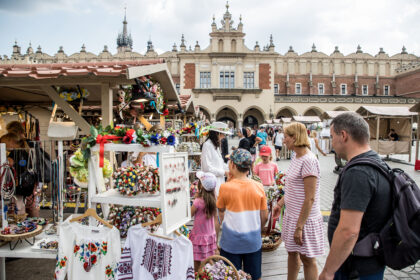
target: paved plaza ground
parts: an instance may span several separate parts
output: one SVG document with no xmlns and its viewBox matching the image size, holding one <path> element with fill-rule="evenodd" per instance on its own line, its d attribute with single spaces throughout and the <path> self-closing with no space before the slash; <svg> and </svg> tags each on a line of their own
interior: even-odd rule
<svg viewBox="0 0 420 280">
<path fill-rule="evenodd" d="M 55 265 L 55 261 L 51 260 L 29 259 L 19 259 L 6 262 L 7 279 L 30 279 L 34 280 L 47 279 L 51 279 Z M 330 154 L 325 157 L 321 156 L 320 160 L 321 170 L 321 208 L 325 217 L 323 221 L 327 221 L 333 198 L 333 190 L 338 176 L 332 172 L 335 165 L 334 156 Z M 263 253 L 263 261 L 262 268 L 264 280 L 287 279 L 287 252 L 282 245 L 277 251 Z M 385 279 L 389 280 L 394 279 L 413 279 L 420 280 L 420 261 L 416 266 L 410 267 L 401 271 L 395 271 L 390 269 L 386 269 L 385 274 Z M 420 183 L 420 172 L 415 172 L 413 166 L 394 162 L 388 162 L 391 167 L 397 167 L 406 171 L 416 182 Z M 289 164 L 290 160 L 282 160 L 278 162 L 279 170 L 285 171 Z M 325 263 L 326 256 L 317 260 L 320 271 Z M 237 139 L 229 140 L 229 147 L 233 146 L 237 146 Z M 325 243 L 326 253 L 329 249 L 327 239 Z M 303 280 L 303 271 L 301 271 L 298 278 Z M 399 159 L 405 159 L 406 156 L 400 156 Z"/>
</svg>

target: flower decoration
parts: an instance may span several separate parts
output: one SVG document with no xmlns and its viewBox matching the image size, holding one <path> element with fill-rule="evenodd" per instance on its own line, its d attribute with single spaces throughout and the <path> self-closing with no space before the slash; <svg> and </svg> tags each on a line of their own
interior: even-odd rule
<svg viewBox="0 0 420 280">
<path fill-rule="evenodd" d="M 166 145 L 167 139 L 167 138 L 162 136 L 159 141 L 159 143 L 164 145 L 165 143 Z"/>
<path fill-rule="evenodd" d="M 111 207 L 110 212 L 108 217 L 108 221 L 116 227 L 120 232 L 121 238 L 125 238 L 130 227 L 138 224 L 142 224 L 156 219 L 156 218 L 161 212 L 159 208 L 140 207 L 126 206 L 117 206 L 115 205 Z"/>
<path fill-rule="evenodd" d="M 167 142 L 166 140 L 167 145 L 175 145 L 176 140 L 175 136 L 171 135 L 168 137 L 167 138 Z"/>
<path fill-rule="evenodd" d="M 137 135 L 135 130 L 133 129 L 129 129 L 128 131 L 127 129 L 125 136 L 123 137 L 123 141 L 125 144 L 136 143 Z"/>
<path fill-rule="evenodd" d="M 156 145 L 159 144 L 159 138 L 158 134 L 154 134 L 156 135 L 152 135 L 150 139 L 151 143 Z"/>
<path fill-rule="evenodd" d="M 158 169 L 147 166 L 143 166 L 139 167 L 129 167 L 120 169 L 114 173 L 114 179 L 115 185 L 118 190 L 122 195 L 131 196 L 137 195 L 139 193 L 154 194 L 160 190 L 159 180 Z"/>
</svg>

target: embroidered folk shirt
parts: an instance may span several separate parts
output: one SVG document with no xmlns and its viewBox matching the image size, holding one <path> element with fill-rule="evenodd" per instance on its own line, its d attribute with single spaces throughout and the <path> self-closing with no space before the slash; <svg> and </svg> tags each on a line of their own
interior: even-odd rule
<svg viewBox="0 0 420 280">
<path fill-rule="evenodd" d="M 121 244 L 119 231 L 115 228 L 88 226 L 75 222 L 69 222 L 74 216 L 70 216 L 60 227 L 59 246 L 54 278 L 64 280 L 66 275 L 68 280 L 78 279 L 89 280 L 98 280 L 102 279 L 109 280 L 114 279 L 118 262 L 121 255 Z"/>
<path fill-rule="evenodd" d="M 182 235 L 170 240 L 150 235 L 149 232 L 140 225 L 130 227 L 128 231 L 127 238 L 124 245 L 120 263 L 118 264 L 117 275 L 117 280 L 127 280 L 131 279 L 136 280 L 156 280 L 160 279 L 164 280 L 177 279 L 181 279 L 194 280 L 193 251 L 192 242 Z"/>
</svg>

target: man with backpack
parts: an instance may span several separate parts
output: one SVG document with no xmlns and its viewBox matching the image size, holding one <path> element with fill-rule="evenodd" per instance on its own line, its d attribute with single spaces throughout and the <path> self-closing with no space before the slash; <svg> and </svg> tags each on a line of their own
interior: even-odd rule
<svg viewBox="0 0 420 280">
<path fill-rule="evenodd" d="M 353 255 L 355 244 L 371 233 L 379 233 L 392 215 L 392 189 L 390 181 L 378 168 L 368 164 L 357 164 L 343 170 L 334 189 L 334 199 L 328 224 L 328 237 L 330 245 L 330 251 L 323 270 L 318 279 L 352 279 L 356 278 L 363 279 L 383 279 L 385 267 L 383 257 L 379 256 L 360 257 Z M 362 160 L 372 160 L 387 170 L 387 165 L 382 161 L 378 154 L 371 149 L 369 143 L 370 137 L 368 123 L 358 114 L 349 112 L 338 116 L 331 122 L 331 129 L 332 145 L 338 156 L 348 161 L 348 165 L 355 161 Z"/>
</svg>

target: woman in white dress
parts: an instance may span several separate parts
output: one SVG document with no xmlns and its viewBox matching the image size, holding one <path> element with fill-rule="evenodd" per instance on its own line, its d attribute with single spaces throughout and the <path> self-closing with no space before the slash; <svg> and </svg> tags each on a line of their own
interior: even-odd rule
<svg viewBox="0 0 420 280">
<path fill-rule="evenodd" d="M 220 185 L 225 182 L 225 178 L 228 174 L 228 168 L 223 159 L 221 153 L 220 145 L 222 140 L 226 135 L 231 135 L 228 125 L 222 122 L 215 122 L 210 125 L 209 130 L 209 135 L 207 139 L 204 143 L 202 147 L 201 162 L 201 169 L 203 172 L 207 172 L 211 173 L 215 175 L 217 179 L 217 183 L 215 191 L 217 199 L 219 191 Z"/>
</svg>

